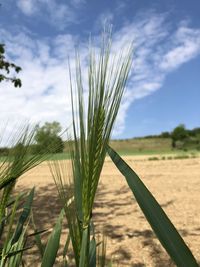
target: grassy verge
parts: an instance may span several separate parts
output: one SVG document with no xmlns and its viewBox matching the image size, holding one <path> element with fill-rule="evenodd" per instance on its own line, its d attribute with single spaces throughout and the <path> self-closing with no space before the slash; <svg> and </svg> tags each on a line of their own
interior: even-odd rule
<svg viewBox="0 0 200 267">
<path fill-rule="evenodd" d="M 195 150 L 188 151 L 170 150 L 161 151 L 149 150 L 139 151 L 121 150 L 117 150 L 118 154 L 122 156 L 152 156 L 152 157 L 148 159 L 153 160 L 153 158 L 162 159 L 176 159 L 193 158 L 200 157 L 200 152 Z M 50 154 L 46 156 L 47 160 L 66 160 L 70 159 L 70 157 L 69 153 L 65 152 L 64 153 Z M 0 162 L 3 162 L 5 159 L 5 157 L 0 157 Z"/>
<path fill-rule="evenodd" d="M 200 152 L 195 151 L 193 150 L 184 152 L 184 151 L 173 150 L 159 151 L 148 150 L 144 151 L 132 151 L 123 150 L 119 151 L 116 151 L 122 156 L 152 156 L 161 157 L 158 159 L 162 159 L 164 156 L 166 160 L 168 157 L 172 157 L 169 159 L 179 159 L 200 157 Z M 65 153 L 52 154 L 48 156 L 48 160 L 65 160 L 70 159 L 70 157 L 69 153 L 65 152 Z"/>
</svg>

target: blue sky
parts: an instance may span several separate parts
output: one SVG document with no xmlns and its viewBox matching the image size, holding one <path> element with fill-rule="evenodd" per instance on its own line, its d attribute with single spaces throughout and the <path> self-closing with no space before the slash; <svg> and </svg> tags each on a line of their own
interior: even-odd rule
<svg viewBox="0 0 200 267">
<path fill-rule="evenodd" d="M 86 64 L 88 40 L 90 33 L 94 36 L 96 41 L 95 46 L 98 46 L 98 39 L 105 21 L 113 23 L 113 47 L 115 51 L 133 40 L 134 46 L 134 59 L 129 80 L 116 124 L 114 134 L 114 138 L 127 138 L 159 133 L 163 131 L 170 131 L 180 123 L 184 123 L 187 128 L 200 127 L 200 72 L 200 0 L 183 0 L 155 1 L 143 0 L 137 1 L 126 0 L 122 1 L 118 0 L 108 1 L 82 0 L 8 0 L 1 1 L 2 5 L 0 9 L 0 42 L 6 43 L 8 59 L 13 60 L 24 69 L 20 76 L 24 86 L 18 90 L 7 83 L 1 83 L 0 90 L 1 111 L 0 116 L 1 120 L 19 121 L 26 120 L 33 122 L 41 122 L 57 120 L 65 127 L 69 125 L 71 120 L 71 115 L 69 93 L 69 82 L 67 76 L 67 57 L 70 56 L 72 69 L 74 65 L 74 47 L 78 46 L 83 66 L 83 77 L 86 82 Z"/>
</svg>

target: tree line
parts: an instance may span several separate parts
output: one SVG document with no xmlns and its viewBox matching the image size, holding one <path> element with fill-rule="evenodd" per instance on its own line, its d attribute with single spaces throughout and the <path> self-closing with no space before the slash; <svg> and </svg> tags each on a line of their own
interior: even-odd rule
<svg viewBox="0 0 200 267">
<path fill-rule="evenodd" d="M 59 134 L 60 134 L 62 129 L 60 123 L 56 121 L 52 121 L 54 122 L 45 122 L 43 126 L 36 125 L 35 130 L 34 140 L 33 144 L 29 145 L 29 153 L 32 154 L 43 154 L 47 153 L 51 154 L 58 153 L 62 153 L 64 149 L 64 142 Z M 16 149 L 16 147 L 12 148 L 6 147 L 0 147 L 0 156 L 6 156 L 11 152 Z M 20 142 L 19 144 L 18 142 L 17 146 L 21 146 Z"/>
<path fill-rule="evenodd" d="M 185 125 L 183 124 L 181 124 L 176 127 L 170 132 L 162 132 L 161 134 L 157 135 L 150 135 L 143 137 L 146 138 L 171 138 L 172 142 L 172 148 L 183 149 L 196 149 L 200 150 L 200 127 L 198 127 L 191 129 L 186 129 Z"/>
</svg>

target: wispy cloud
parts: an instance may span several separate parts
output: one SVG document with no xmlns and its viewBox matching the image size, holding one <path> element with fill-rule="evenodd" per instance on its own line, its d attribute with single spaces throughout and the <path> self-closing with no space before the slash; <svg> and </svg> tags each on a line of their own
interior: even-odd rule
<svg viewBox="0 0 200 267">
<path fill-rule="evenodd" d="M 33 4 L 35 3 L 31 0 L 18 0 L 17 3 L 17 5 L 20 9 L 25 15 L 31 15 L 36 12 L 37 8 L 36 10 L 36 5 Z"/>
<path fill-rule="evenodd" d="M 172 70 L 178 67 L 182 64 L 188 61 L 193 58 L 199 54 L 200 42 L 200 29 L 196 30 L 194 30 L 184 26 L 181 26 L 173 36 L 174 40 L 172 40 L 172 46 L 169 52 L 164 56 L 160 66 L 161 69 L 168 71 Z"/>
<path fill-rule="evenodd" d="M 37 16 L 37 19 L 44 20 L 60 29 L 64 29 L 68 24 L 72 22 L 76 23 L 77 19 L 76 11 L 79 6 L 83 4 L 85 0 L 72 0 L 67 2 L 67 5 L 66 3 L 62 3 L 56 0 L 17 0 L 17 6 L 21 11 L 24 15 L 31 16 Z"/>
<path fill-rule="evenodd" d="M 72 70 L 76 64 L 73 55 L 74 47 L 78 42 L 77 37 L 71 34 L 57 36 L 53 41 L 48 39 L 36 39 L 24 33 L 19 33 L 14 36 L 8 32 L 0 30 L 0 34 L 7 45 L 9 56 L 14 59 L 23 69 L 21 76 L 23 83 L 23 87 L 17 90 L 5 82 L 0 88 L 1 118 L 17 116 L 17 118 L 30 118 L 31 121 L 47 121 L 58 120 L 65 126 L 69 126 L 71 119 L 71 109 L 69 93 L 69 84 L 67 66 L 67 56 L 70 55 Z M 113 33 L 113 52 L 118 52 L 121 47 L 132 41 L 134 42 L 134 55 L 133 66 L 130 77 L 119 114 L 115 129 L 115 134 L 118 135 L 124 131 L 126 122 L 126 115 L 130 106 L 135 100 L 151 94 L 163 86 L 166 76 L 175 69 L 200 54 L 200 29 L 195 29 L 184 23 L 183 23 L 172 29 L 168 21 L 167 16 L 159 15 L 151 13 L 147 19 L 136 18 L 135 20 L 127 24 Z M 82 59 L 83 69 L 83 78 L 86 84 L 87 78 L 87 44 L 83 43 L 80 47 L 80 55 Z"/>
<path fill-rule="evenodd" d="M 127 43 L 131 39 L 133 40 L 135 49 L 132 72 L 122 106 L 119 115 L 115 133 L 120 134 L 124 131 L 126 119 L 126 115 L 131 104 L 137 99 L 139 99 L 151 94 L 162 87 L 165 81 L 166 76 L 183 64 L 194 58 L 200 54 L 200 29 L 191 28 L 185 21 L 179 24 L 176 28 L 172 28 L 168 20 L 167 15 L 159 15 L 151 13 L 151 16 L 143 16 L 149 19 L 138 19 L 126 25 L 119 31 L 114 34 L 114 42 L 115 50 L 117 51 L 122 43 L 122 42 Z"/>
<path fill-rule="evenodd" d="M 60 43 L 60 38 L 54 40 L 54 44 L 52 46 L 44 41 L 39 41 L 33 42 L 33 40 L 22 34 L 14 37 L 6 32 L 8 54 L 9 52 L 15 51 L 15 55 L 16 61 L 23 69 L 21 76 L 23 83 L 23 88 L 14 88 L 7 83 L 4 83 L 0 90 L 1 92 L 0 100 L 2 104 L 1 107 L 1 119 L 6 117 L 9 119 L 17 114 L 17 117 L 24 119 L 30 118 L 31 121 L 42 121 L 58 119 L 64 123 L 64 121 L 69 121 L 70 117 L 70 104 L 68 91 L 67 70 L 66 58 L 64 59 L 62 55 L 63 51 L 62 43 Z M 66 38 L 68 36 L 63 36 L 67 48 L 71 43 L 71 39 Z M 57 58 L 57 53 L 61 55 Z"/>
</svg>

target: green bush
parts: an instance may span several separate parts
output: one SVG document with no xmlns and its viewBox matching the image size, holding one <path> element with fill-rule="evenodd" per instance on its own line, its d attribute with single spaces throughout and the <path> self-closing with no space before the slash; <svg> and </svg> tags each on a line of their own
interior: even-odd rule
<svg viewBox="0 0 200 267">
<path fill-rule="evenodd" d="M 64 143 L 61 137 L 58 135 L 61 130 L 61 127 L 59 123 L 55 121 L 51 123 L 47 122 L 41 127 L 37 126 L 36 133 L 34 137 L 36 144 L 32 146 L 32 153 L 35 154 L 40 153 L 38 154 L 51 153 L 62 153 L 64 149 Z"/>
<path fill-rule="evenodd" d="M 3 156 L 1 157 L 8 156 L 9 152 L 9 148 L 5 147 L 0 147 L 0 157 Z"/>
<path fill-rule="evenodd" d="M 151 161 L 159 160 L 159 158 L 157 157 L 151 157 L 147 159 Z"/>
</svg>

